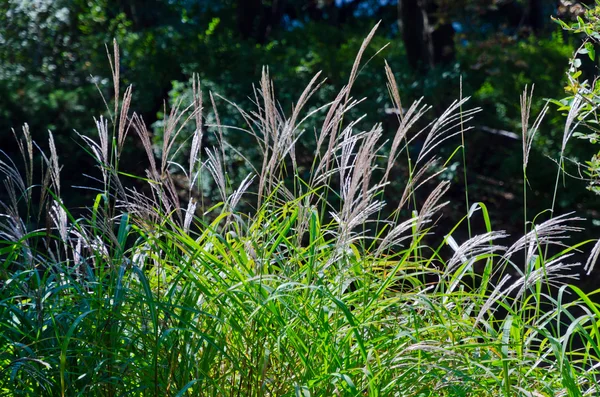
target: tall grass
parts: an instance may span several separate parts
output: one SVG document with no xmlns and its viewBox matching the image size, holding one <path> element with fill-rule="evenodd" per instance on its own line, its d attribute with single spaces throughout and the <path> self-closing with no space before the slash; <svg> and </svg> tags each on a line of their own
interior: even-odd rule
<svg viewBox="0 0 600 397">
<path fill-rule="evenodd" d="M 17 137 L 23 156 L 23 167 L 5 156 L 0 162 L 8 199 L 2 203 L 0 305 L 0 394 L 19 396 L 132 396 L 515 396 L 597 395 L 600 350 L 599 309 L 592 296 L 567 283 L 578 275 L 570 256 L 585 243 L 571 244 L 565 239 L 580 229 L 575 214 L 556 215 L 544 222 L 535 222 L 509 247 L 506 232 L 494 231 L 484 203 L 473 203 L 463 221 L 449 231 L 435 228 L 449 183 L 438 179 L 440 159 L 435 154 L 439 145 L 468 131 L 466 126 L 478 109 L 465 109 L 469 98 L 460 98 L 434 121 L 425 121 L 429 108 L 419 100 L 403 111 L 391 68 L 387 67 L 388 87 L 399 116 L 399 127 L 390 141 L 384 141 L 381 124 L 362 132 L 358 120 L 349 120 L 348 111 L 360 103 L 349 95 L 373 31 L 363 44 L 348 83 L 332 101 L 315 110 L 306 110 L 307 102 L 321 84 L 315 75 L 288 115 L 279 108 L 267 70 L 255 92 L 255 110 L 241 111 L 247 126 L 221 126 L 212 93 L 209 97 L 217 124 L 203 125 L 204 104 L 199 82 L 194 83 L 194 102 L 178 104 L 166 120 L 161 158 L 155 158 L 148 130 L 139 116 L 130 113 L 131 86 L 120 96 L 117 47 L 112 62 L 115 98 L 109 119 L 97 119 L 98 137 L 81 136 L 98 165 L 98 194 L 83 216 L 75 218 L 61 200 L 59 151 L 50 135 L 50 154 L 40 152 L 26 125 Z M 225 141 L 229 133 L 247 134 L 256 141 L 263 158 L 253 173 L 234 187 L 223 160 L 232 149 Z M 148 154 L 147 175 L 135 177 L 143 192 L 128 186 L 131 176 L 119 170 L 119 160 L 128 135 L 135 133 Z M 322 120 L 309 179 L 301 179 L 295 149 L 308 117 Z M 187 122 L 195 124 L 188 164 L 174 164 L 175 139 Z M 389 219 L 384 216 L 383 194 L 391 177 L 406 179 L 405 189 Z M 482 217 L 486 228 L 459 242 L 453 234 L 475 217 Z M 222 197 L 217 204 L 208 202 L 200 193 L 207 177 Z M 34 185 L 35 157 L 43 158 L 41 185 Z M 204 133 L 215 133 L 218 147 L 201 147 Z M 524 126 L 524 177 L 531 136 Z M 452 247 L 453 254 L 445 255 L 444 245 Z"/>
</svg>

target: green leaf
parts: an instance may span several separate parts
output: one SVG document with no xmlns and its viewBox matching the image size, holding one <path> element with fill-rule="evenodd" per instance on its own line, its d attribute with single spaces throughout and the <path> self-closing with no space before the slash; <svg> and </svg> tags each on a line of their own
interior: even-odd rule
<svg viewBox="0 0 600 397">
<path fill-rule="evenodd" d="M 589 57 L 593 62 L 595 58 L 595 50 L 594 46 L 591 42 L 587 42 L 586 44 L 585 42 L 585 50 L 586 50 Z"/>
</svg>

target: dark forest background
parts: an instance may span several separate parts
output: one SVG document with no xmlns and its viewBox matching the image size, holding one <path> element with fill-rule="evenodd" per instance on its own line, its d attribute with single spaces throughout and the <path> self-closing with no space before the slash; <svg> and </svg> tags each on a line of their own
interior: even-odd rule
<svg viewBox="0 0 600 397">
<path fill-rule="evenodd" d="M 65 187 L 86 184 L 78 175 L 83 171 L 92 173 L 92 161 L 82 148 L 77 134 L 96 134 L 93 118 L 108 113 L 102 95 L 110 102 L 113 86 L 106 48 L 115 38 L 120 47 L 122 86 L 134 84 L 133 109 L 142 115 L 157 144 L 161 139 L 161 122 L 170 105 L 191 96 L 191 77 L 198 73 L 207 102 L 209 90 L 248 109 L 252 104 L 253 84 L 259 80 L 262 68 L 268 66 L 283 110 L 288 112 L 312 76 L 320 70 L 328 80 L 311 103 L 314 108 L 329 101 L 347 80 L 357 51 L 366 35 L 378 21 L 382 22 L 364 58 L 374 58 L 364 67 L 353 91 L 355 98 L 366 98 L 356 110 L 355 116 L 366 114 L 364 126 L 381 121 L 387 134 L 393 135 L 397 121 L 385 86 L 384 59 L 393 69 L 405 107 L 422 96 L 432 106 L 431 119 L 459 96 L 462 77 L 462 96 L 472 96 L 469 106 L 483 109 L 470 124 L 475 127 L 466 134 L 468 189 L 472 201 L 483 201 L 489 208 L 495 228 L 515 232 L 523 231 L 521 120 L 519 97 L 526 85 L 535 85 L 532 114 L 537 115 L 548 98 L 564 98 L 565 70 L 580 38 L 564 32 L 551 16 L 573 22 L 594 1 L 538 0 L 238 0 L 0 0 L 0 148 L 10 155 L 17 152 L 11 136 L 26 122 L 42 148 L 50 129 L 57 140 Z M 565 115 L 552 106 L 536 138 L 528 172 L 530 186 L 528 214 L 536 214 L 550 207 L 556 171 L 555 162 L 562 138 Z M 587 235 L 598 237 L 598 198 L 586 189 L 586 182 L 566 177 L 561 183 L 557 204 L 558 214 L 574 210 L 588 218 Z M 442 177 L 453 181 L 451 205 L 447 210 L 449 226 L 466 213 L 462 159 L 455 155 Z M 124 167 L 139 176 L 145 170 L 144 152 L 132 137 Z M 244 122 L 230 103 L 214 96 L 223 124 L 243 126 Z M 572 140 L 566 156 L 582 163 L 595 151 L 587 141 Z M 226 132 L 227 143 L 240 149 L 251 161 L 254 148 L 244 136 L 232 129 Z M 226 158 L 231 178 L 242 180 L 248 170 L 242 157 Z M 66 203 L 74 208 L 88 200 L 85 191 L 72 188 Z M 455 140 L 442 149 L 447 158 L 461 142 Z M 310 137 L 300 142 L 299 153 L 311 146 Z M 388 201 L 404 186 L 390 186 Z M 180 143 L 184 154 L 189 135 L 182 134 Z M 596 66 L 591 62 L 583 67 L 594 74 Z M 210 196 L 212 186 L 205 186 L 205 195 Z M 215 114 L 206 112 L 209 125 Z M 207 145 L 214 137 L 207 133 Z"/>
</svg>

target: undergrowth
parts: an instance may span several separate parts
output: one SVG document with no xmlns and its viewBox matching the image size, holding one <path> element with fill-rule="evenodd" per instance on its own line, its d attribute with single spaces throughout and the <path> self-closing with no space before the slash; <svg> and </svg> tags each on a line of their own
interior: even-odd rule
<svg viewBox="0 0 600 397">
<path fill-rule="evenodd" d="M 26 125 L 17 137 L 23 159 L 2 158 L 0 164 L 8 199 L 3 203 L 0 230 L 0 394 L 15 396 L 482 396 L 598 396 L 600 308 L 593 297 L 568 283 L 579 274 L 571 255 L 586 243 L 567 243 L 569 235 L 581 229 L 574 214 L 546 216 L 546 221 L 524 219 L 524 234 L 509 241 L 505 232 L 493 230 L 485 204 L 472 202 L 464 219 L 451 230 L 435 228 L 450 183 L 439 178 L 445 161 L 435 156 L 440 144 L 469 132 L 468 123 L 479 109 L 468 109 L 468 98 L 460 98 L 437 118 L 426 122 L 429 107 L 419 100 L 404 109 L 390 68 L 386 65 L 389 93 L 398 114 L 398 128 L 390 141 L 384 141 L 380 124 L 362 132 L 358 120 L 348 120 L 345 112 L 359 104 L 350 94 L 373 30 L 362 45 L 346 86 L 327 104 L 307 110 L 305 105 L 321 84 L 317 74 L 289 113 L 284 113 L 274 97 L 272 83 L 266 69 L 254 96 L 255 110 L 240 110 L 247 126 L 221 126 L 213 94 L 209 95 L 217 124 L 203 125 L 204 104 L 199 82 L 194 85 L 194 103 L 177 105 L 164 125 L 164 144 L 157 159 L 147 127 L 138 115 L 130 112 L 131 86 L 120 96 L 117 47 L 112 58 L 115 98 L 109 117 L 97 119 L 98 137 L 79 137 L 98 165 L 96 199 L 80 216 L 70 212 L 61 199 L 59 153 L 50 134 L 48 155 L 38 150 Z M 233 187 L 223 157 L 236 149 L 226 144 L 227 133 L 246 134 L 257 143 L 264 160 L 238 185 Z M 321 120 L 309 178 L 301 178 L 295 149 L 307 117 Z M 128 136 L 135 133 L 148 153 L 147 175 L 134 176 L 119 170 L 119 160 Z M 530 145 L 544 115 L 529 124 L 530 91 L 522 98 L 524 184 Z M 195 125 L 187 165 L 170 161 L 179 149 L 172 144 L 185 124 Z M 385 218 L 382 196 L 391 177 L 406 179 L 405 190 Z M 218 203 L 203 198 L 203 188 L 209 182 L 221 196 Z M 205 133 L 214 133 L 218 147 L 201 147 Z M 34 184 L 36 161 L 42 156 L 41 184 Z M 471 237 L 461 242 L 454 232 L 467 226 Z M 471 220 L 482 219 L 486 230 L 471 229 Z M 568 119 L 565 134 L 571 133 L 574 115 Z"/>
</svg>

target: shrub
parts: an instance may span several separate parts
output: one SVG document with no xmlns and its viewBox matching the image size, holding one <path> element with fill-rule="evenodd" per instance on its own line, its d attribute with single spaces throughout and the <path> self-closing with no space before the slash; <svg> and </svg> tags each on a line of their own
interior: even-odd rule
<svg viewBox="0 0 600 397">
<path fill-rule="evenodd" d="M 597 112 L 598 104 L 598 95 L 600 88 L 597 84 L 597 78 L 595 68 L 589 61 L 595 61 L 595 53 L 596 45 L 600 40 L 600 3 L 596 7 L 588 9 L 583 17 L 578 17 L 576 22 L 569 24 L 562 21 L 558 21 L 565 30 L 572 33 L 585 35 L 583 42 L 573 54 L 569 62 L 569 67 L 567 75 L 568 79 L 565 91 L 569 96 L 559 101 L 554 101 L 562 111 L 569 111 L 569 115 L 577 128 L 586 132 L 574 131 L 572 136 L 589 141 L 592 145 L 598 142 Z M 588 189 L 600 195 L 600 152 L 593 155 L 591 159 L 584 164 L 576 163 L 587 177 L 588 181 Z M 588 64 L 585 63 L 589 57 Z"/>
</svg>

